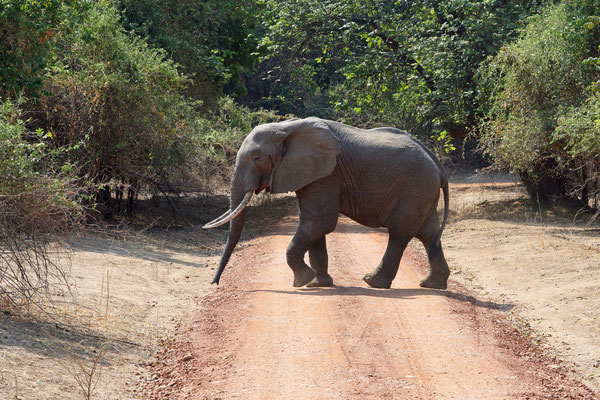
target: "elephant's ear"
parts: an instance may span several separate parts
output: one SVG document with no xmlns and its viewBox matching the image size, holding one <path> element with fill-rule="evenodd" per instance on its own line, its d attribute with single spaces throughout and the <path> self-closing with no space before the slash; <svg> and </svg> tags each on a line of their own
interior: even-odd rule
<svg viewBox="0 0 600 400">
<path fill-rule="evenodd" d="M 275 165 L 271 176 L 270 189 L 271 193 L 283 193 L 298 190 L 307 185 L 332 173 L 336 165 L 336 158 L 340 151 L 339 141 L 325 123 L 315 118 L 309 118 L 302 120 L 295 121 L 283 132 L 278 132 L 285 138 L 282 148 L 282 152 Z"/>
</svg>

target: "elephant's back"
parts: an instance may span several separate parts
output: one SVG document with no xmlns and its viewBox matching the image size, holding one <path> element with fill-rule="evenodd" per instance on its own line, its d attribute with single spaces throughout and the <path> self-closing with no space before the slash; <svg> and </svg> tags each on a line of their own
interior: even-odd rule
<svg viewBox="0 0 600 400">
<path fill-rule="evenodd" d="M 370 147 L 377 151 L 386 150 L 392 150 L 398 154 L 407 151 L 411 152 L 416 150 L 423 155 L 427 154 L 426 147 L 418 140 L 406 132 L 395 128 L 384 127 L 365 130 L 358 130 L 355 134 L 355 140 L 365 146 Z"/>
<path fill-rule="evenodd" d="M 388 127 L 382 127 L 370 129 L 361 129 L 333 121 L 325 121 L 340 140 L 342 147 L 348 147 L 348 151 L 358 148 L 366 156 L 371 157 L 382 152 L 386 153 L 393 153 L 397 155 L 401 155 L 414 153 L 415 157 L 436 158 L 424 144 L 406 132 L 399 129 Z"/>
<path fill-rule="evenodd" d="M 387 178 L 408 173 L 419 175 L 426 175 L 439 176 L 441 166 L 435 156 L 424 144 L 405 132 L 394 128 L 376 128 L 367 130 L 357 130 L 342 140 L 342 153 L 347 153 L 349 158 L 353 158 L 364 166 L 363 170 L 372 170 L 371 173 L 376 173 Z"/>
<path fill-rule="evenodd" d="M 362 223 L 372 226 L 387 226 L 389 217 L 401 209 L 423 208 L 435 209 L 434 203 L 437 204 L 442 177 L 439 163 L 433 154 L 423 144 L 404 132 L 393 128 L 379 128 L 368 130 L 348 130 L 341 139 L 341 152 L 338 158 L 338 172 L 342 179 L 342 213 Z M 418 220 L 422 219 L 423 215 L 414 215 Z M 419 225 L 419 220 L 413 222 Z"/>
</svg>

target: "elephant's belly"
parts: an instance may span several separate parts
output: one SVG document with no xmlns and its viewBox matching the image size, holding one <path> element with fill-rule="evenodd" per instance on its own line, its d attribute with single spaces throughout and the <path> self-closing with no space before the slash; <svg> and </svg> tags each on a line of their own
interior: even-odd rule
<svg viewBox="0 0 600 400">
<path fill-rule="evenodd" d="M 388 199 L 389 193 L 378 193 L 372 192 L 357 191 L 354 193 L 342 193 L 340 204 L 340 213 L 360 224 L 374 228 L 386 226 L 387 217 L 391 212 L 395 206 L 392 199 Z M 359 192 L 359 195 L 354 194 Z"/>
<path fill-rule="evenodd" d="M 397 191 L 387 185 L 386 190 L 372 190 L 368 191 L 360 190 L 356 190 L 353 192 L 342 191 L 340 205 L 340 213 L 350 218 L 360 224 L 370 227 L 386 227 L 389 217 L 398 205 L 398 198 Z"/>
<path fill-rule="evenodd" d="M 359 224 L 367 226 L 373 228 L 378 228 L 382 226 L 380 222 L 378 217 L 373 216 L 373 217 L 358 216 L 354 216 L 343 213 L 339 213 L 343 215 L 344 215 L 354 221 L 359 223 Z"/>
<path fill-rule="evenodd" d="M 382 222 L 379 216 L 352 215 L 352 213 L 341 211 L 340 213 L 345 216 L 360 224 L 370 227 L 374 227 L 375 228 L 385 226 Z"/>
</svg>

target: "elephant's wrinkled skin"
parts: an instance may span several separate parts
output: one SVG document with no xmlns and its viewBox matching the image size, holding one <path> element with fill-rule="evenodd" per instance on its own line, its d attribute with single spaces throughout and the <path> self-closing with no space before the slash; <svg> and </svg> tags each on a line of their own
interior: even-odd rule
<svg viewBox="0 0 600 400">
<path fill-rule="evenodd" d="M 230 234 L 213 283 L 217 283 L 241 234 L 245 216 L 244 208 L 252 194 L 264 189 L 273 193 L 296 192 L 300 213 L 299 227 L 287 250 L 287 261 L 294 274 L 294 286 L 332 286 L 334 281 L 328 273 L 328 259 L 326 247 L 326 235 L 334 230 L 340 213 L 368 227 L 387 227 L 389 234 L 388 246 L 380 264 L 362 278 L 372 287 L 389 288 L 396 274 L 405 247 L 414 236 L 420 239 L 427 250 L 430 264 L 430 275 L 420 283 L 422 287 L 446 289 L 449 270 L 442 249 L 440 239 L 448 214 L 448 182 L 442 166 L 433 154 L 420 142 L 404 132 L 393 128 L 360 129 L 336 122 L 311 117 L 257 126 L 245 139 L 238 153 L 231 188 L 231 211 L 244 201 L 238 212 L 230 215 Z M 441 188 L 444 194 L 444 219 L 441 229 L 436 210 Z M 205 226 L 212 227 L 229 220 L 222 217 Z M 304 261 L 304 255 L 308 250 L 311 268 Z"/>
</svg>

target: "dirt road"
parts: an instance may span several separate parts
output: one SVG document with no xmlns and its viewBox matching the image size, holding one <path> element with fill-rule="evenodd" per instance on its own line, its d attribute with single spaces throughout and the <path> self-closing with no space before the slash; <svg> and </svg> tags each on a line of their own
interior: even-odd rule
<svg viewBox="0 0 600 400">
<path fill-rule="evenodd" d="M 332 288 L 292 289 L 292 274 L 285 262 L 285 250 L 297 225 L 297 217 L 289 217 L 244 248 L 235 252 L 218 288 L 203 300 L 200 308 L 181 325 L 152 365 L 152 380 L 145 386 L 148 398 L 157 399 L 596 399 L 591 391 L 573 379 L 557 361 L 546 356 L 511 325 L 500 311 L 505 305 L 482 301 L 471 296 L 466 289 L 453 282 L 446 291 L 419 288 L 418 281 L 426 275 L 427 262 L 423 252 L 411 245 L 406 251 L 397 277 L 390 290 L 378 290 L 367 287 L 360 277 L 378 263 L 385 249 L 388 235 L 358 225 L 342 217 L 336 231 L 328 236 L 330 271 L 336 285 Z"/>
</svg>

